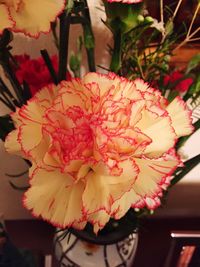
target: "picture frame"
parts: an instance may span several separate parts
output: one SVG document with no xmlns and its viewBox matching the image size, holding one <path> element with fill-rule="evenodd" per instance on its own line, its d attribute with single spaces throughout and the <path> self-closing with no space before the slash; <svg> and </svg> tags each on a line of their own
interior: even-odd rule
<svg viewBox="0 0 200 267">
<path fill-rule="evenodd" d="M 171 238 L 172 238 L 170 247 L 167 256 L 164 266 L 165 267 L 199 267 L 200 265 L 200 231 L 172 231 L 171 234 Z"/>
</svg>

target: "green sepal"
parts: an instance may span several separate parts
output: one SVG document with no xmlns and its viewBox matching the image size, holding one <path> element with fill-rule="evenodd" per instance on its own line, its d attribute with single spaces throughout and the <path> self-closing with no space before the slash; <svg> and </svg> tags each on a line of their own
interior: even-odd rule
<svg viewBox="0 0 200 267">
<path fill-rule="evenodd" d="M 105 9 L 107 17 L 106 24 L 111 30 L 114 34 L 115 33 L 119 31 L 123 34 L 128 32 L 139 25 L 141 23 L 139 19 L 138 21 L 138 16 L 141 15 L 143 5 L 142 3 L 134 4 L 134 5 L 119 3 L 109 3 L 106 1 L 104 1 Z"/>
</svg>

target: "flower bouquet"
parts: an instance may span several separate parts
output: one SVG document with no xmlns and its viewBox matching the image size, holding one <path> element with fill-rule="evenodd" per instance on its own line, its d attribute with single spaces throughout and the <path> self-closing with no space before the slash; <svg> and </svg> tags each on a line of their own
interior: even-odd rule
<svg viewBox="0 0 200 267">
<path fill-rule="evenodd" d="M 0 80 L 0 99 L 13 113 L 0 117 L 0 136 L 8 152 L 21 156 L 29 165 L 29 187 L 24 194 L 23 204 L 36 217 L 42 218 L 62 230 L 61 238 L 70 232 L 88 241 L 98 244 L 109 244 L 123 240 L 137 228 L 137 219 L 160 206 L 170 187 L 176 183 L 200 161 L 200 154 L 184 163 L 177 151 L 194 131 L 199 129 L 199 119 L 192 120 L 191 105 L 195 110 L 199 104 L 199 76 L 198 71 L 200 59 L 199 55 L 193 57 L 186 69 L 178 70 L 171 65 L 171 57 L 180 47 L 188 42 L 197 41 L 200 28 L 195 28 L 195 20 L 199 11 L 200 3 L 198 2 L 189 23 L 176 30 L 176 17 L 181 7 L 181 0 L 173 7 L 166 6 L 162 0 L 156 5 L 160 7 L 160 15 L 158 19 L 152 17 L 148 10 L 148 4 L 140 0 L 102 1 L 100 7 L 105 16 L 101 24 L 109 29 L 113 37 L 113 44 L 107 48 L 111 58 L 109 66 L 97 65 L 95 59 L 95 41 L 89 7 L 86 0 L 57 0 L 45 1 L 13 0 L 0 3 L 0 13 L 3 18 L 0 23 L 0 61 L 4 74 Z M 19 31 L 30 38 L 36 38 L 42 33 L 51 31 L 59 55 L 51 57 L 46 49 L 41 51 L 41 59 L 32 59 L 26 55 L 20 56 L 12 55 L 11 41 Z M 83 30 L 83 36 L 77 39 L 77 53 L 69 53 L 69 42 L 73 35 L 70 30 L 73 24 L 80 24 Z M 84 74 L 81 67 L 83 47 L 85 48 L 88 65 L 88 72 Z"/>
</svg>

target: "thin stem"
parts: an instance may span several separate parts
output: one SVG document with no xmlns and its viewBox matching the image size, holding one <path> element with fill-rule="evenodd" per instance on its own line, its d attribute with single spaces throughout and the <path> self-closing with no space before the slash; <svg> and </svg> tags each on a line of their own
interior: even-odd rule
<svg viewBox="0 0 200 267">
<path fill-rule="evenodd" d="M 188 39 L 192 39 L 190 38 L 197 34 L 197 32 L 199 32 L 200 31 L 200 27 L 199 27 L 191 34 L 190 35 L 188 38 Z"/>
<path fill-rule="evenodd" d="M 52 79 L 55 84 L 58 84 L 58 78 L 54 68 L 52 64 L 51 58 L 50 57 L 46 49 L 42 50 L 41 49 L 41 54 L 45 62 L 49 72 Z"/>
<path fill-rule="evenodd" d="M 94 36 L 92 28 L 90 14 L 88 5 L 87 0 L 84 0 L 85 5 L 85 9 L 82 12 L 83 17 L 86 19 L 86 23 L 82 23 L 84 35 L 84 44 L 86 49 L 88 62 L 89 71 L 94 72 L 96 71 L 95 58 L 95 50 L 94 52 L 95 43 Z"/>
<path fill-rule="evenodd" d="M 197 15 L 200 7 L 200 3 L 198 3 L 197 7 L 191 21 L 187 34 L 186 38 L 189 36 L 193 25 Z"/>
<path fill-rule="evenodd" d="M 12 101 L 13 101 L 14 105 L 18 106 L 19 104 L 8 88 L 4 82 L 1 78 L 0 76 L 0 86 L 2 90 L 4 90 L 5 93 L 9 96 Z"/>
<path fill-rule="evenodd" d="M 163 24 L 164 20 L 163 7 L 163 0 L 160 0 L 160 13 L 161 21 Z"/>
<path fill-rule="evenodd" d="M 58 78 L 58 82 L 59 82 L 66 79 L 67 66 L 68 58 L 68 53 L 69 39 L 70 23 L 71 13 L 67 14 L 65 13 L 67 12 L 63 12 L 60 16 L 60 34 L 59 53 L 59 65 Z"/>
<path fill-rule="evenodd" d="M 176 16 L 180 6 L 183 0 L 179 0 L 179 1 L 177 5 L 173 15 L 172 20 L 173 21 Z"/>
<path fill-rule="evenodd" d="M 3 68 L 7 75 L 12 85 L 19 102 L 20 105 L 23 105 L 24 104 L 24 100 L 22 95 L 22 91 L 23 91 L 21 86 L 14 73 L 10 66 L 8 59 L 7 62 L 3 62 L 2 64 Z"/>
<path fill-rule="evenodd" d="M 194 38 L 189 40 L 188 42 L 192 42 L 199 41 L 200 39 L 200 37 L 196 38 Z"/>
<path fill-rule="evenodd" d="M 7 102 L 10 107 L 11 110 L 14 111 L 15 111 L 15 106 L 6 95 L 3 91 L 1 92 L 2 96 L 6 102 Z"/>
<path fill-rule="evenodd" d="M 10 109 L 14 111 L 12 107 L 9 102 L 8 102 L 3 98 L 0 96 L 0 101 L 6 106 Z"/>
<path fill-rule="evenodd" d="M 122 46 L 122 35 L 120 30 L 115 33 L 114 34 L 114 46 L 111 60 L 110 69 L 112 71 L 116 73 L 118 73 L 121 67 L 122 61 L 121 63 Z"/>
<path fill-rule="evenodd" d="M 191 36 L 186 37 L 173 51 L 175 52 L 176 51 L 186 44 L 187 42 L 191 42 L 192 39 L 190 39 L 200 31 L 200 27 L 199 27 L 191 34 L 189 35 Z M 195 39 L 199 39 L 197 38 L 192 38 Z"/>
</svg>

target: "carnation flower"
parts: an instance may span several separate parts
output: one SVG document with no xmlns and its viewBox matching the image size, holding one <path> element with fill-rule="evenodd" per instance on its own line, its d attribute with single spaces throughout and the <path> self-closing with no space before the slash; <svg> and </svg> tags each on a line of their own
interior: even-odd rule
<svg viewBox="0 0 200 267">
<path fill-rule="evenodd" d="M 29 36 L 34 37 L 38 37 L 40 32 L 48 32 L 50 29 L 50 22 L 54 21 L 57 17 L 62 11 L 65 7 L 65 0 L 41 0 L 43 1 L 37 0 L 1 0 L 0 3 L 0 35 L 4 29 L 10 29 L 15 32 L 21 32 Z"/>
<path fill-rule="evenodd" d="M 164 84 L 165 86 L 169 86 L 170 84 L 175 85 L 172 89 L 173 89 L 181 93 L 183 93 L 187 92 L 189 88 L 192 84 L 193 83 L 193 79 L 191 78 L 184 78 L 184 74 L 179 71 L 175 71 L 169 75 L 166 75 L 164 78 Z"/>
<path fill-rule="evenodd" d="M 16 129 L 8 135 L 5 146 L 8 152 L 21 155 L 31 161 L 32 165 L 30 172 L 30 187 L 24 196 L 24 204 L 35 216 L 39 216 L 55 225 L 63 228 L 68 227 L 83 229 L 88 221 L 94 225 L 95 232 L 104 227 L 111 217 L 117 219 L 123 217 L 130 208 L 141 208 L 146 207 L 152 210 L 159 206 L 163 190 L 169 185 L 172 173 L 181 162 L 175 152 L 174 147 L 177 138 L 191 133 L 193 129 L 191 123 L 190 112 L 183 101 L 178 97 L 169 104 L 159 91 L 152 88 L 142 80 L 129 81 L 112 73 L 105 75 L 94 73 L 89 73 L 82 79 L 76 79 L 61 82 L 58 86 L 50 85 L 40 91 L 24 106 L 16 111 L 12 116 Z"/>
<path fill-rule="evenodd" d="M 32 97 L 37 92 L 43 87 L 53 82 L 52 78 L 46 65 L 42 57 L 36 58 L 38 59 L 32 59 L 27 55 L 17 55 L 19 56 L 15 56 L 16 61 L 18 62 L 19 66 L 15 71 L 16 76 L 21 85 L 25 80 L 29 86 L 31 93 Z M 55 71 L 58 72 L 58 59 L 56 55 L 55 55 L 51 57 L 51 61 Z M 69 72 L 67 72 L 66 77 L 67 81 L 71 79 L 71 76 Z"/>
</svg>

